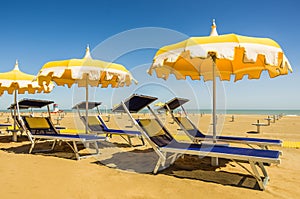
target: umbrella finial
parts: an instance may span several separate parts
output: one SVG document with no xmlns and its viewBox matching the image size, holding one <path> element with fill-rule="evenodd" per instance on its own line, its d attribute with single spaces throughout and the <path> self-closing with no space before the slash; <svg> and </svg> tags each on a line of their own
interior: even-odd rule
<svg viewBox="0 0 300 199">
<path fill-rule="evenodd" d="M 19 70 L 18 61 L 16 58 L 15 67 L 14 65 L 14 70 Z"/>
<path fill-rule="evenodd" d="M 84 58 L 88 58 L 92 59 L 90 52 L 89 44 L 88 46 L 87 44 L 86 51 Z"/>
<path fill-rule="evenodd" d="M 218 36 L 218 33 L 216 29 L 217 25 L 216 27 L 215 19 L 213 19 L 213 23 L 212 23 L 210 36 Z"/>
</svg>

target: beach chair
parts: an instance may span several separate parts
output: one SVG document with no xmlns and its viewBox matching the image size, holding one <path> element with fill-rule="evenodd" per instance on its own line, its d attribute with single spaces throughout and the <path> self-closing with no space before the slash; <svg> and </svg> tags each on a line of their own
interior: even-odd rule
<svg viewBox="0 0 300 199">
<path fill-rule="evenodd" d="M 144 107 L 141 106 L 147 107 L 150 112 L 155 112 L 150 108 L 149 104 L 155 100 L 155 98 L 148 96 L 143 96 L 133 95 L 125 101 L 123 101 L 114 109 L 120 110 L 124 110 L 129 116 L 147 141 L 152 147 L 157 154 L 159 158 L 155 167 L 152 173 L 157 173 L 160 167 L 166 167 L 166 160 L 170 160 L 173 164 L 177 157 L 187 154 L 189 155 L 204 156 L 229 159 L 233 160 L 255 178 L 261 190 L 264 190 L 269 180 L 269 177 L 263 163 L 274 164 L 280 164 L 280 152 L 275 150 L 269 150 L 245 148 L 224 146 L 224 145 L 201 144 L 187 143 L 183 143 L 177 142 L 163 125 L 155 114 L 155 119 L 140 119 L 136 120 L 131 116 L 131 112 Z M 247 168 L 239 162 L 249 162 L 251 170 Z M 129 107 L 133 104 L 133 108 Z M 261 173 L 258 171 L 261 170 Z"/>
<path fill-rule="evenodd" d="M 183 104 L 184 104 L 190 100 L 187 99 L 174 97 L 171 101 L 166 102 L 164 106 L 160 108 L 169 111 L 173 119 L 180 127 L 190 138 L 196 142 L 203 141 L 209 141 L 213 140 L 213 136 L 211 135 L 207 135 L 203 134 L 189 118 L 183 106 Z M 246 144 L 253 148 L 253 144 L 254 145 L 258 146 L 263 149 L 268 149 L 268 146 L 282 146 L 282 140 L 273 139 L 255 138 L 240 137 L 230 136 L 217 136 L 216 139 L 218 141 L 232 143 Z M 174 115 L 173 111 L 180 107 L 182 107 L 181 108 L 183 112 L 183 116 L 177 117 Z"/>
<path fill-rule="evenodd" d="M 51 149 L 42 151 L 46 151 L 53 150 L 57 142 L 66 142 L 74 152 L 77 160 L 88 157 L 95 156 L 99 155 L 99 149 L 97 143 L 99 141 L 103 141 L 107 138 L 94 135 L 78 134 L 60 134 L 53 124 L 51 120 L 50 108 L 49 105 L 53 103 L 53 101 L 39 100 L 29 99 L 25 99 L 20 104 L 28 107 L 41 108 L 47 106 L 49 117 L 42 117 L 20 116 L 19 111 L 17 118 L 16 116 L 17 121 L 20 126 L 26 133 L 31 143 L 31 146 L 28 153 L 32 153 L 34 149 L 36 143 L 40 141 L 49 141 L 53 142 Z M 89 144 L 94 145 L 96 152 L 89 155 L 80 155 L 77 146 L 78 143 L 83 143 L 87 147 Z"/>
<path fill-rule="evenodd" d="M 33 115 L 33 113 L 32 109 L 35 108 L 39 108 L 39 109 L 50 104 L 54 103 L 54 101 L 41 100 L 37 99 L 30 99 L 24 98 L 26 99 L 22 99 L 16 103 L 11 104 L 8 108 L 11 112 L 11 116 L 16 125 L 15 127 L 13 126 L 9 127 L 7 130 L 8 132 L 12 132 L 14 141 L 17 141 L 17 132 L 20 132 L 21 136 L 22 136 L 25 131 L 21 123 L 20 110 L 26 110 L 31 109 L 30 111 L 30 115 Z M 15 116 L 13 110 L 17 110 L 17 114 Z M 49 112 L 49 108 L 48 106 L 48 110 Z M 26 114 L 29 115 L 29 113 Z M 18 103 L 18 107 L 17 105 Z"/>
<path fill-rule="evenodd" d="M 32 153 L 36 143 L 39 141 L 53 141 L 52 148 L 46 151 L 50 151 L 54 150 L 54 148 L 57 142 L 64 142 L 68 144 L 75 154 L 77 160 L 90 157 L 99 155 L 100 153 L 98 146 L 98 141 L 105 141 L 106 139 L 105 137 L 101 137 L 96 135 L 86 134 L 60 134 L 55 128 L 50 118 L 46 117 L 37 117 L 23 116 L 22 119 L 27 130 L 28 136 L 31 142 L 31 146 L 28 153 Z M 88 155 L 80 155 L 77 145 L 78 143 L 82 143 L 86 147 L 92 144 L 96 152 L 92 154 Z"/>
<path fill-rule="evenodd" d="M 1 130 L 3 129 L 7 131 L 7 129 L 8 131 L 11 126 L 11 124 L 0 124 L 0 133 L 2 133 Z"/>
<path fill-rule="evenodd" d="M 131 146 L 133 146 L 132 143 L 131 139 L 134 138 L 139 138 L 141 141 L 143 146 L 144 145 L 144 141 L 140 132 L 138 131 L 132 131 L 128 130 L 116 129 L 108 128 L 108 127 L 102 117 L 98 107 L 102 103 L 98 102 L 88 102 L 88 108 L 90 109 L 97 108 L 98 114 L 97 116 L 88 116 L 88 130 L 91 132 L 99 134 L 106 134 L 107 137 L 111 137 L 113 135 L 117 135 L 121 137 L 124 140 Z M 81 102 L 73 107 L 73 109 L 77 108 L 80 119 L 84 123 L 82 124 L 86 124 L 86 116 L 82 115 L 79 111 L 85 109 L 85 102 Z"/>
</svg>

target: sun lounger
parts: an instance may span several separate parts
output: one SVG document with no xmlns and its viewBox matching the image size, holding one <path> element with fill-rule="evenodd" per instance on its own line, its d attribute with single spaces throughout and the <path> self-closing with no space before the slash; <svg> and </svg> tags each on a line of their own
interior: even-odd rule
<svg viewBox="0 0 300 199">
<path fill-rule="evenodd" d="M 98 112 L 98 116 L 88 116 L 88 128 L 91 132 L 99 134 L 106 134 L 107 138 L 109 136 L 116 135 L 120 136 L 123 139 L 132 147 L 132 143 L 131 138 L 132 138 L 136 137 L 140 139 L 142 143 L 142 145 L 144 145 L 144 141 L 139 131 L 135 131 L 116 129 L 108 128 L 102 117 L 98 108 L 98 106 L 102 103 L 98 102 L 89 102 L 88 104 L 88 108 L 90 109 L 97 108 Z M 81 102 L 73 107 L 73 109 L 77 108 L 80 118 L 85 125 L 86 123 L 86 116 L 81 115 L 80 112 L 81 109 L 85 109 L 85 102 Z"/>
<path fill-rule="evenodd" d="M 142 119 L 136 120 L 131 116 L 131 112 L 141 108 L 146 107 L 152 112 L 153 112 L 149 105 L 155 98 L 134 95 L 115 108 L 118 110 L 124 110 L 131 118 L 134 123 L 141 132 L 145 139 L 147 140 L 159 157 L 158 161 L 153 172 L 156 174 L 160 166 L 165 167 L 166 160 L 171 159 L 172 164 L 178 157 L 185 154 L 218 158 L 230 159 L 234 161 L 253 176 L 261 189 L 265 189 L 266 185 L 269 180 L 269 177 L 263 163 L 272 164 L 270 163 L 279 164 L 280 162 L 280 152 L 274 150 L 252 149 L 248 148 L 232 147 L 218 145 L 204 144 L 183 143 L 177 142 L 164 126 L 158 118 L 152 119 Z M 249 162 L 252 172 L 239 162 Z M 133 105 L 133 111 L 130 106 L 131 103 Z M 135 103 L 132 103 L 131 99 L 134 99 Z M 259 172 L 259 168 L 261 170 L 262 176 Z M 139 98 L 141 99 L 139 103 Z"/>
<path fill-rule="evenodd" d="M 0 124 L 0 132 L 1 134 L 1 129 L 8 130 L 9 128 L 10 126 L 11 128 L 11 124 Z"/>
<path fill-rule="evenodd" d="M 189 101 L 188 99 L 180 98 L 175 98 L 165 103 L 165 105 L 160 109 L 163 109 L 168 110 L 171 114 L 173 119 L 190 138 L 196 142 L 202 141 L 204 140 L 206 141 L 213 140 L 213 136 L 211 135 L 207 135 L 203 134 L 189 118 L 185 111 L 185 110 L 182 105 Z M 254 138 L 239 137 L 231 136 L 217 136 L 217 141 L 233 143 L 246 144 L 252 147 L 252 145 L 256 145 L 264 149 L 268 149 L 268 146 L 282 146 L 282 142 L 283 141 L 274 139 Z M 184 116 L 179 117 L 175 117 L 173 113 L 174 110 L 178 108 L 180 106 L 183 111 Z"/>
<path fill-rule="evenodd" d="M 57 131 L 49 118 L 45 117 L 37 117 L 23 116 L 22 119 L 27 130 L 28 135 L 31 142 L 31 146 L 28 153 L 32 153 L 36 143 L 41 140 L 48 141 L 54 141 L 50 150 L 53 150 L 57 142 L 60 141 L 66 142 L 74 152 L 77 160 L 88 157 L 95 156 L 99 155 L 99 150 L 97 142 L 105 140 L 105 137 L 101 137 L 96 135 L 86 134 L 61 134 Z M 78 151 L 77 144 L 78 142 L 84 144 L 86 148 L 88 144 L 93 144 L 96 151 L 94 154 L 81 156 Z M 72 146 L 70 143 L 68 142 L 72 142 Z"/>
<path fill-rule="evenodd" d="M 28 99 L 26 98 L 19 101 L 18 102 L 18 107 L 19 107 L 17 111 L 22 110 L 31 109 L 31 115 L 33 115 L 32 109 L 35 108 L 43 108 L 41 107 L 47 106 L 48 108 L 48 112 L 50 115 L 50 110 L 49 105 L 55 102 L 53 101 L 44 100 L 34 99 Z M 20 120 L 21 120 L 20 113 L 19 111 L 16 116 L 15 114 L 14 116 L 13 110 L 18 108 L 16 103 L 12 103 L 8 108 L 11 112 L 11 115 L 16 125 L 15 127 L 13 126 L 7 129 L 8 132 L 12 132 L 13 136 L 13 140 L 17 141 L 17 132 L 21 132 L 21 136 L 25 130 L 24 130 Z M 60 128 L 54 127 L 57 129 L 64 129 L 64 127 L 58 127 Z"/>
<path fill-rule="evenodd" d="M 50 107 L 48 106 L 54 102 L 52 101 L 40 100 L 28 99 L 24 99 L 26 100 L 21 100 L 19 104 L 25 108 L 41 108 L 47 106 L 49 117 L 39 117 L 23 116 L 21 117 L 19 111 L 16 117 L 17 124 L 27 133 L 28 138 L 31 142 L 31 146 L 28 153 L 32 153 L 36 143 L 39 141 L 49 141 L 53 142 L 52 146 L 50 150 L 53 150 L 57 142 L 66 142 L 71 148 L 74 152 L 77 160 L 93 156 L 99 155 L 99 151 L 98 147 L 97 142 L 105 140 L 107 138 L 94 135 L 80 134 L 60 134 L 53 124 L 51 120 Z M 91 143 L 96 151 L 97 152 L 90 155 L 80 155 L 77 147 L 77 143 L 83 143 L 87 148 Z M 14 103 L 11 107 L 15 107 Z M 71 142 L 72 144 L 68 143 Z"/>
</svg>

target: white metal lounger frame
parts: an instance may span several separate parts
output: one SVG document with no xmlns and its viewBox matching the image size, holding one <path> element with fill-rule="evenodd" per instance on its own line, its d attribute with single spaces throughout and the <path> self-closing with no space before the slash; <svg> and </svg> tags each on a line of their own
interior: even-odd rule
<svg viewBox="0 0 300 199">
<path fill-rule="evenodd" d="M 26 129 L 26 132 L 29 139 L 31 143 L 31 146 L 28 153 L 32 153 L 36 143 L 40 141 L 53 141 L 53 143 L 50 149 L 44 150 L 37 150 L 34 152 L 50 151 L 54 150 L 56 143 L 62 141 L 68 144 L 75 154 L 77 160 L 97 156 L 100 154 L 100 150 L 99 150 L 97 142 L 99 141 L 103 141 L 106 139 L 101 137 L 93 139 L 92 140 L 84 138 L 84 136 L 81 138 L 80 136 L 76 138 L 71 138 L 64 134 L 53 134 L 49 135 L 45 134 L 32 134 L 30 130 L 25 125 L 23 120 L 21 120 L 23 128 Z M 81 142 L 82 143 L 86 146 L 88 144 L 93 144 L 96 151 L 96 152 L 89 155 L 80 155 L 80 154 L 77 147 L 77 142 Z M 52 128 L 54 128 L 54 125 L 49 123 L 51 122 L 48 120 L 49 125 L 52 125 Z M 70 143 L 68 142 L 72 142 L 72 146 Z"/>
<path fill-rule="evenodd" d="M 112 137 L 112 135 L 117 135 L 119 136 L 131 146 L 133 146 L 131 139 L 132 138 L 137 138 L 141 140 L 143 146 L 145 144 L 142 136 L 140 135 L 131 135 L 124 133 L 125 134 L 117 133 L 112 132 L 114 131 L 106 132 L 108 131 L 103 131 L 103 133 L 105 133 L 107 137 Z M 96 117 L 99 117 L 104 123 L 104 121 L 101 115 L 100 114 Z M 126 130 L 123 131 L 126 132 Z M 126 135 L 127 139 L 125 137 Z"/>
<path fill-rule="evenodd" d="M 105 131 L 105 129 L 102 131 L 94 131 L 91 129 L 90 128 L 88 123 L 88 127 L 90 131 L 91 132 L 99 134 L 105 134 L 107 138 L 110 137 L 111 139 L 112 135 L 117 135 L 119 136 L 126 142 L 131 146 L 133 146 L 131 139 L 132 138 L 136 137 L 140 139 L 142 143 L 142 145 L 144 145 L 144 141 L 142 137 L 143 136 L 135 135 L 131 135 L 124 133 L 125 134 L 117 133 L 112 132 L 114 131 L 109 132 Z M 103 123 L 98 119 L 100 118 L 103 122 L 104 124 L 104 121 L 101 115 L 101 113 L 99 109 L 99 106 L 103 103 L 101 102 L 89 102 L 90 105 L 89 108 L 90 109 L 96 108 L 98 113 L 98 115 L 96 116 L 92 116 L 95 117 L 99 121 L 99 125 Z M 72 108 L 74 109 L 76 108 L 81 121 L 82 121 L 84 125 L 86 125 L 85 116 L 82 115 L 80 111 L 80 107 L 79 106 L 83 103 L 80 103 L 76 105 Z M 84 100 L 84 106 L 86 102 Z M 126 132 L 125 129 L 124 132 Z M 126 138 L 127 136 L 127 140 Z"/>
<path fill-rule="evenodd" d="M 232 140 L 228 140 L 224 139 L 218 140 L 217 138 L 217 141 L 219 141 L 231 143 L 245 144 L 252 148 L 256 148 L 251 145 L 255 145 L 261 148 L 262 149 L 268 149 L 268 146 L 274 145 L 275 146 L 282 146 L 282 144 L 275 144 L 267 142 L 260 142 L 250 141 L 242 140 L 244 141 Z M 177 120 L 173 112 L 168 105 L 169 104 L 165 104 L 165 105 L 167 109 L 170 113 L 172 117 L 172 118 L 179 126 L 185 133 L 186 135 L 196 143 L 198 143 L 201 141 L 211 141 L 214 139 L 212 138 L 206 137 L 200 138 L 202 137 L 193 137 L 187 130 L 183 125 L 182 123 Z M 180 106 L 181 108 L 185 116 L 185 117 L 191 125 L 195 127 L 195 126 L 188 116 L 183 106 L 181 104 Z M 153 114 L 155 114 L 154 111 Z M 198 130 L 197 128 L 196 130 Z"/>
<path fill-rule="evenodd" d="M 133 117 L 123 101 L 121 103 L 125 111 L 129 116 L 134 124 L 140 131 L 144 137 L 152 147 L 159 157 L 158 161 L 153 171 L 154 175 L 157 173 L 160 166 L 165 167 L 165 164 L 168 159 L 171 159 L 171 164 L 175 163 L 176 158 L 182 155 L 187 154 L 201 156 L 205 156 L 222 158 L 231 159 L 239 165 L 251 175 L 255 178 L 261 190 L 265 190 L 267 184 L 269 180 L 269 177 L 263 163 L 272 163 L 279 164 L 281 159 L 275 159 L 277 160 L 272 159 L 255 157 L 245 156 L 241 156 L 229 154 L 224 154 L 199 151 L 184 150 L 180 149 L 164 147 L 159 147 L 152 141 L 148 135 Z M 244 166 L 237 161 L 244 161 L 249 162 L 252 172 Z M 149 104 L 147 107 L 151 113 L 155 113 L 150 107 Z M 157 121 L 162 125 L 158 117 L 154 114 Z M 262 177 L 260 174 L 258 168 L 262 171 Z M 172 154 L 168 158 L 168 153 Z"/>
</svg>

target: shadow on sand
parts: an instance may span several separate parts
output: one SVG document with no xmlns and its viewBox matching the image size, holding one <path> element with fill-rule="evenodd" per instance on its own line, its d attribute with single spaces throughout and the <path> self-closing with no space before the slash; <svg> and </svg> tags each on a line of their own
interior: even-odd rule
<svg viewBox="0 0 300 199">
<path fill-rule="evenodd" d="M 72 159 L 76 160 L 76 157 L 72 149 L 65 143 L 64 142 L 56 144 L 54 150 L 50 151 L 42 151 L 45 150 L 50 149 L 52 145 L 52 142 L 41 142 L 36 144 L 35 145 L 34 152 L 31 154 L 36 154 L 46 156 L 50 156 L 62 158 L 67 159 Z M 31 144 L 27 144 L 28 142 L 27 143 L 19 146 L 17 146 L 6 148 L 0 148 L 0 150 L 2 150 L 10 153 L 21 154 L 28 154 Z M 78 144 L 80 145 L 77 145 L 79 151 L 85 149 L 84 145 L 82 144 Z M 81 155 L 85 155 L 90 153 L 81 153 Z M 28 141 L 28 140 L 29 139 L 25 140 Z"/>
<path fill-rule="evenodd" d="M 170 165 L 170 161 L 166 163 L 167 168 L 159 171 L 159 175 L 160 174 L 171 176 L 178 178 L 197 180 L 221 184 L 225 186 L 232 186 L 236 187 L 254 189 L 259 190 L 259 187 L 256 182 L 255 178 L 250 175 L 242 173 L 233 173 L 225 171 L 220 171 L 218 170 L 227 166 L 232 167 L 236 167 L 236 164 L 232 164 L 231 160 L 223 159 L 219 159 L 219 166 L 215 167 L 211 166 L 211 158 L 207 157 L 200 157 L 196 156 L 186 155 L 177 159 L 173 165 Z M 121 149 L 115 149 L 116 146 L 106 146 L 101 149 L 102 153 L 96 163 L 120 170 L 131 172 L 142 173 L 152 173 L 158 159 L 158 157 L 155 152 L 151 149 L 137 149 L 135 148 L 129 151 L 121 151 Z"/>
</svg>

